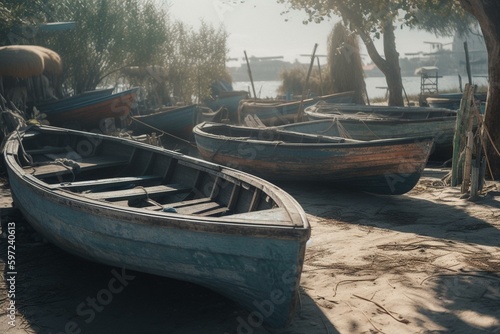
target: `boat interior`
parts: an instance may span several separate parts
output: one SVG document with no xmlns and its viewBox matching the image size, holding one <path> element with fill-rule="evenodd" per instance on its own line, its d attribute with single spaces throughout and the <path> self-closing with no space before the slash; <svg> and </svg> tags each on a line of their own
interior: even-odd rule
<svg viewBox="0 0 500 334">
<path fill-rule="evenodd" d="M 212 217 L 239 215 L 244 218 L 253 212 L 262 211 L 269 212 L 279 207 L 276 201 L 259 187 L 254 185 L 250 179 L 241 179 L 222 172 L 220 166 L 209 164 L 197 159 L 188 158 L 178 153 L 138 144 L 133 145 L 121 139 L 89 136 L 84 133 L 80 133 L 32 131 L 25 134 L 18 152 L 18 161 L 24 171 L 42 181 L 44 185 L 54 191 L 67 191 L 79 194 L 87 198 L 103 201 L 117 205 L 158 211 Z"/>
</svg>

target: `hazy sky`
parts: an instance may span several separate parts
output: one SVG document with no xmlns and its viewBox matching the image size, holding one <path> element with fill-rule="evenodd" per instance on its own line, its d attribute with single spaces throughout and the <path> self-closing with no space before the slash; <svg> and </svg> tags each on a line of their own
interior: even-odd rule
<svg viewBox="0 0 500 334">
<path fill-rule="evenodd" d="M 339 19 L 335 19 L 318 24 L 314 23 L 305 25 L 301 22 L 308 17 L 301 11 L 293 11 L 284 15 L 280 14 L 288 8 L 283 4 L 279 4 L 274 0 L 221 0 L 161 0 L 168 7 L 171 17 L 184 22 L 197 29 L 201 20 L 218 27 L 222 24 L 229 34 L 228 42 L 229 52 L 229 57 L 244 57 L 244 50 L 250 56 L 262 57 L 267 56 L 282 56 L 288 61 L 309 62 L 309 58 L 299 56 L 303 54 L 311 54 L 315 43 L 319 43 L 316 54 L 326 54 L 327 39 L 334 25 Z M 451 38 L 440 39 L 431 34 L 419 31 L 401 30 L 397 29 L 396 34 L 396 41 L 398 50 L 403 57 L 405 53 L 422 51 L 427 52 L 432 51 L 429 45 L 423 41 L 438 41 L 446 43 L 451 41 Z M 382 53 L 381 41 L 377 47 Z"/>
</svg>

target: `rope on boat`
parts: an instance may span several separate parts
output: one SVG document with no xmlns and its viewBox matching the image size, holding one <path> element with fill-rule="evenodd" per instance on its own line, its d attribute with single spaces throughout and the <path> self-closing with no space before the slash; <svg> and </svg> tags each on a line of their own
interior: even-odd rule
<svg viewBox="0 0 500 334">
<path fill-rule="evenodd" d="M 142 186 L 137 186 L 136 189 L 141 189 L 145 192 L 146 196 L 146 200 L 147 202 L 156 206 L 160 208 L 161 211 L 164 212 L 177 213 L 177 211 L 175 208 L 171 207 L 166 207 L 163 205 L 157 202 L 149 197 L 149 194 L 146 188 Z"/>
<path fill-rule="evenodd" d="M 361 123 L 363 123 L 363 124 L 370 133 L 376 137 L 376 138 L 381 139 L 378 135 L 373 132 L 370 128 L 364 121 L 365 120 L 360 119 Z"/>
<path fill-rule="evenodd" d="M 351 139 L 352 139 L 352 137 L 348 131 L 345 128 L 342 124 L 339 119 L 335 118 L 334 121 L 337 126 L 337 129 L 340 135 L 340 137 Z"/>
</svg>

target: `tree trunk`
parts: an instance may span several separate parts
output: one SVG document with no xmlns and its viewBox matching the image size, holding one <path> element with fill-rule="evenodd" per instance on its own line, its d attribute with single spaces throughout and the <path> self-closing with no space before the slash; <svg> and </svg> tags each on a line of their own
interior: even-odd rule
<svg viewBox="0 0 500 334">
<path fill-rule="evenodd" d="M 385 74 L 388 87 L 389 97 L 388 106 L 404 106 L 403 95 L 403 89 L 400 65 L 399 64 L 399 54 L 396 49 L 394 29 L 392 21 L 385 23 L 384 29 L 383 42 L 387 68 L 383 73 Z"/>
<path fill-rule="evenodd" d="M 494 179 L 500 178 L 500 156 L 497 152 L 500 148 L 500 22 L 498 19 L 500 16 L 500 2 L 489 0 L 460 0 L 464 9 L 476 17 L 481 27 L 488 53 L 488 66 L 489 84 L 486 108 L 484 119 L 486 127 L 491 137 L 492 141 L 491 143 L 488 138 L 486 152 L 493 174 Z"/>
<path fill-rule="evenodd" d="M 399 63 L 399 54 L 396 49 L 394 29 L 391 21 L 387 21 L 384 27 L 383 35 L 384 41 L 384 47 L 385 59 L 381 57 L 374 45 L 373 41 L 369 35 L 360 31 L 359 34 L 367 49 L 368 54 L 372 60 L 385 76 L 389 94 L 389 98 L 388 105 L 393 106 L 403 106 L 404 104 L 403 97 L 401 71 Z"/>
</svg>

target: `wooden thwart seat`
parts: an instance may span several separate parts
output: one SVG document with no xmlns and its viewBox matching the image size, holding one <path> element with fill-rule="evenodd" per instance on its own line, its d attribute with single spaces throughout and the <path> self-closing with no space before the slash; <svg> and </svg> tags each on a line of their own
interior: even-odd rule
<svg viewBox="0 0 500 334">
<path fill-rule="evenodd" d="M 184 214 L 191 214 L 203 216 L 212 216 L 224 213 L 224 212 L 228 211 L 228 208 L 219 204 L 220 203 L 215 202 L 209 197 L 204 197 L 206 198 L 201 198 L 179 202 L 166 204 L 163 207 L 174 208 L 177 213 Z"/>
<path fill-rule="evenodd" d="M 84 194 L 86 195 L 84 196 L 94 199 L 110 200 L 111 201 L 129 200 L 145 198 L 149 197 L 150 195 L 167 194 L 174 194 L 191 191 L 191 187 L 175 184 L 171 184 L 167 185 L 160 185 L 148 187 L 138 187 L 131 189 L 111 191 L 91 193 Z"/>
</svg>

